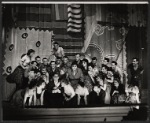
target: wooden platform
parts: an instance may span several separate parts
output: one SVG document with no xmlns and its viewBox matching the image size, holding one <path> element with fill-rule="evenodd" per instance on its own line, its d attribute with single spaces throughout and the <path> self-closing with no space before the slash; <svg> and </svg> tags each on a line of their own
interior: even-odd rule
<svg viewBox="0 0 150 123">
<path fill-rule="evenodd" d="M 76 122 L 83 122 L 88 121 L 92 122 L 97 121 L 122 121 L 124 116 L 125 118 L 131 110 L 131 106 L 112 106 L 98 107 L 90 108 L 92 107 L 80 108 L 31 108 L 19 109 L 13 108 L 10 106 L 6 104 L 5 103 L 3 110 L 3 120 L 22 120 L 37 121 L 41 121 L 60 122 L 69 122 L 67 121 Z"/>
</svg>

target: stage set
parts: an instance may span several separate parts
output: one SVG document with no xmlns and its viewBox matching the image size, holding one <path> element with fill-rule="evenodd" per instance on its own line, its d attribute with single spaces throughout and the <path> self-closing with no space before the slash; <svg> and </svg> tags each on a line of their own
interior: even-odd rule
<svg viewBox="0 0 150 123">
<path fill-rule="evenodd" d="M 148 121 L 148 90 L 147 69 L 148 59 L 147 55 L 148 45 L 147 37 L 148 11 L 148 4 L 2 4 L 2 37 L 3 77 L 2 92 L 3 96 L 2 100 L 3 104 L 3 121 L 10 120 L 51 121 L 55 122 L 76 121 L 127 121 L 136 120 Z"/>
</svg>

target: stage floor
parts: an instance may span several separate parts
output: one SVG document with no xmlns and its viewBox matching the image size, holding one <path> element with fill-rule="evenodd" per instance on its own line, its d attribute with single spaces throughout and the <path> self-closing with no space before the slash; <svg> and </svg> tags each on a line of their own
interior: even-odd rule
<svg viewBox="0 0 150 123">
<path fill-rule="evenodd" d="M 138 106 L 141 108 L 138 110 L 132 108 L 133 106 L 134 105 L 116 106 L 110 106 L 96 107 L 92 107 L 64 108 L 21 108 L 15 108 L 11 106 L 8 102 L 3 102 L 3 120 L 5 121 L 12 120 L 19 121 L 23 120 L 36 121 L 41 121 L 60 122 L 65 122 L 72 121 L 79 122 L 92 121 L 90 122 L 97 121 L 115 121 L 134 120 L 143 120 L 143 121 L 147 120 L 148 106 L 144 104 Z"/>
</svg>

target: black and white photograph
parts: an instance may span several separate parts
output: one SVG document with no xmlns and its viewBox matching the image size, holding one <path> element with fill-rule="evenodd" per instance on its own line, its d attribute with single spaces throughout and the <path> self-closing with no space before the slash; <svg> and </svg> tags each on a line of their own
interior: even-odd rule
<svg viewBox="0 0 150 123">
<path fill-rule="evenodd" d="M 8 2 L 2 2 L 1 8 L 2 32 L 1 30 L 2 40 L 2 114 L 2 121 L 37 121 L 60 122 L 80 122 L 135 121 L 149 121 L 149 106 L 148 102 L 149 98 L 148 94 L 149 90 L 148 83 L 148 12 L 148 2 L 138 3 L 108 3 L 64 2 L 22 2 L 18 3 Z"/>
</svg>

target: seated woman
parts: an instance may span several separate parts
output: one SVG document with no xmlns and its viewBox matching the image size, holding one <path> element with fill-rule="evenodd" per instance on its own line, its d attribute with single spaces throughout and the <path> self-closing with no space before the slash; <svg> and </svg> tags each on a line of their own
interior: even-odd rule
<svg viewBox="0 0 150 123">
<path fill-rule="evenodd" d="M 126 89 L 125 91 L 127 96 L 126 101 L 126 103 L 135 104 L 140 103 L 139 96 L 139 88 L 138 87 L 133 85 L 129 85 Z"/>
<path fill-rule="evenodd" d="M 61 84 L 59 78 L 59 73 L 54 73 L 54 75 L 50 82 L 46 85 L 46 89 L 44 95 L 44 105 L 47 107 L 51 106 L 53 107 L 57 106 L 56 107 L 62 106 L 63 102 L 63 96 L 61 92 Z"/>
<path fill-rule="evenodd" d="M 60 69 L 60 79 L 66 79 L 67 77 L 67 68 L 63 67 Z"/>
<path fill-rule="evenodd" d="M 43 99 L 44 101 L 43 97 L 44 98 L 43 96 L 45 91 L 45 88 L 46 84 L 44 80 L 40 81 L 35 85 L 37 86 L 36 89 L 36 105 L 39 106 L 45 105 L 44 104 Z"/>
<path fill-rule="evenodd" d="M 24 97 L 23 106 L 23 107 L 27 106 L 36 105 L 36 83 L 34 81 L 30 81 L 28 87 L 26 89 Z"/>
<path fill-rule="evenodd" d="M 104 81 L 105 84 L 106 82 L 107 87 L 106 85 L 106 89 L 105 93 L 106 91 L 105 100 L 105 104 L 110 104 L 111 100 L 111 93 L 110 95 L 111 92 L 112 84 L 114 80 L 113 72 L 110 70 L 108 70 L 107 75 Z"/>
<path fill-rule="evenodd" d="M 84 80 L 85 79 L 84 81 L 85 85 L 88 89 L 89 92 L 91 92 L 93 87 L 96 83 L 95 80 L 95 76 L 93 68 L 93 66 L 94 65 L 90 64 L 88 66 L 88 74 L 89 75 L 85 76 Z"/>
<path fill-rule="evenodd" d="M 84 79 L 82 71 L 80 68 L 79 69 L 76 62 L 73 62 L 71 67 L 72 68 L 68 70 L 67 75 L 68 78 L 71 84 L 71 85 L 74 89 L 74 91 L 77 87 L 79 81 L 83 81 L 84 80 L 83 77 Z"/>
<path fill-rule="evenodd" d="M 102 77 L 103 76 L 98 75 L 97 77 L 96 75 L 96 83 L 102 90 L 106 91 L 107 85 L 104 81 Z"/>
<path fill-rule="evenodd" d="M 77 101 L 77 105 L 87 105 L 88 104 L 87 97 L 89 94 L 88 89 L 84 86 L 84 82 L 79 82 L 79 84 L 76 89 L 75 92 L 77 95 L 77 99 L 78 97 Z"/>
<path fill-rule="evenodd" d="M 83 72 L 84 77 L 85 76 L 88 75 L 88 60 L 87 59 L 83 59 L 82 61 L 82 65 L 81 68 Z"/>
<path fill-rule="evenodd" d="M 125 102 L 125 89 L 123 85 L 123 83 L 122 85 L 119 79 L 114 79 L 114 81 L 111 91 L 112 100 L 110 101 L 114 104 L 119 104 Z"/>
<path fill-rule="evenodd" d="M 101 88 L 99 85 L 96 85 L 92 88 L 94 89 L 90 92 L 89 97 L 89 104 L 92 106 L 96 106 L 105 104 L 104 103 L 105 95 L 105 91 L 102 89 Z"/>
<path fill-rule="evenodd" d="M 63 89 L 64 102 L 64 106 L 71 107 L 73 107 L 77 105 L 77 97 L 73 88 L 70 84 L 66 79 L 62 79 L 64 80 L 61 80 L 61 85 Z"/>
</svg>

